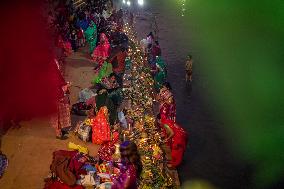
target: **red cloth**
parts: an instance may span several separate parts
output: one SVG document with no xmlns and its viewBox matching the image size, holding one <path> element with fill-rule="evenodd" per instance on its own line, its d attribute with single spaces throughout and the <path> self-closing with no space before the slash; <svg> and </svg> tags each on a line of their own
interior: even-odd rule
<svg viewBox="0 0 284 189">
<path fill-rule="evenodd" d="M 110 133 L 110 126 L 107 119 L 106 114 L 106 112 L 108 112 L 106 107 L 104 106 L 105 107 L 101 107 L 94 120 L 92 124 L 92 142 L 95 144 L 102 144 L 111 140 Z"/>
<path fill-rule="evenodd" d="M 78 155 L 78 151 L 73 151 L 59 150 L 54 152 L 53 153 L 53 158 L 55 158 L 55 156 L 62 156 L 67 157 L 71 159 L 68 166 L 69 170 L 78 178 L 76 179 L 80 178 L 80 174 L 85 174 L 85 171 L 81 169 L 84 164 L 85 163 L 78 160 L 83 156 L 79 154 Z"/>
<path fill-rule="evenodd" d="M 55 182 L 50 182 L 46 183 L 44 189 L 84 189 L 84 187 L 80 185 L 76 185 L 72 187 L 58 181 L 53 181 Z"/>
<path fill-rule="evenodd" d="M 152 49 L 152 53 L 154 57 L 159 56 L 161 56 L 161 51 L 160 46 L 156 45 L 154 45 Z"/>
<path fill-rule="evenodd" d="M 114 132 L 113 135 L 113 140 L 109 142 L 107 142 L 101 145 L 98 152 L 98 156 L 104 161 L 110 161 L 112 160 L 112 156 L 115 152 L 116 147 L 115 146 L 115 142 L 116 144 L 119 140 L 119 134 L 118 132 Z"/>
<path fill-rule="evenodd" d="M 78 156 L 74 156 L 71 160 L 68 167 L 69 167 L 69 171 L 70 170 L 73 172 L 77 179 L 79 179 L 81 174 L 85 175 L 86 173 L 86 171 L 82 169 L 80 169 L 84 166 L 85 162 L 79 161 L 79 158 L 81 158 L 80 155 L 76 155 Z"/>
<path fill-rule="evenodd" d="M 79 29 L 77 33 L 77 35 L 79 39 L 82 38 L 83 38 L 83 30 L 81 29 Z"/>
<path fill-rule="evenodd" d="M 174 134 L 173 138 L 169 141 L 169 145 L 171 149 L 172 160 L 171 161 L 172 166 L 177 167 L 182 161 L 183 155 L 186 149 L 186 147 L 188 140 L 188 134 L 181 126 L 176 123 L 173 122 L 173 121 L 162 118 L 161 122 L 164 126 L 165 124 L 167 125 L 173 130 Z"/>
<path fill-rule="evenodd" d="M 58 60 L 54 59 L 50 64 L 51 64 L 50 67 L 51 68 L 50 73 L 52 75 L 51 78 L 56 85 L 57 90 L 56 95 L 57 99 L 60 99 L 64 97 L 64 93 L 62 87 L 66 85 L 67 85 L 67 84 L 60 71 L 56 62 Z"/>
<path fill-rule="evenodd" d="M 59 151 L 54 151 L 53 153 L 53 157 L 58 156 L 63 156 L 67 157 L 72 158 L 79 152 L 75 151 L 71 151 L 61 150 L 57 150 Z"/>
<path fill-rule="evenodd" d="M 102 65 L 107 58 L 109 57 L 110 53 L 110 45 L 108 39 L 104 33 L 103 32 L 100 36 L 100 43 L 95 49 L 93 53 L 93 60 L 100 65 Z"/>
<path fill-rule="evenodd" d="M 72 54 L 72 46 L 70 42 L 69 41 L 65 41 L 67 42 L 64 42 L 64 49 L 67 57 L 68 56 Z"/>
<path fill-rule="evenodd" d="M 4 117 L 8 120 L 12 115 L 27 118 L 37 116 L 44 116 L 51 113 L 56 110 L 56 99 L 55 97 L 58 92 L 57 83 L 58 80 L 53 78 L 56 74 L 52 73 L 53 66 L 51 63 L 53 59 L 52 46 L 53 39 L 47 32 L 46 27 L 47 22 L 41 20 L 41 10 L 37 5 L 37 3 L 28 3 L 25 1 L 18 1 L 1 5 L 0 10 L 0 20 L 2 28 L 0 31 L 0 39 L 1 43 L 0 50 L 0 84 L 1 88 L 0 99 L 0 117 Z"/>
<path fill-rule="evenodd" d="M 114 62 L 113 61 L 116 57 L 118 65 L 117 67 L 113 67 L 113 71 L 116 73 L 120 73 L 124 72 L 125 68 L 125 60 L 127 56 L 127 52 L 125 50 L 124 52 L 120 51 L 117 55 L 110 60 L 110 62 Z"/>
<path fill-rule="evenodd" d="M 64 48 L 64 42 L 61 35 L 59 35 L 57 40 L 57 44 L 56 45 L 60 48 Z"/>
<path fill-rule="evenodd" d="M 163 103 L 163 104 L 160 108 L 160 112 L 161 118 L 166 119 L 168 119 L 174 121 L 176 120 L 176 105 L 174 100 L 173 103 L 169 104 L 167 103 Z"/>
<path fill-rule="evenodd" d="M 69 165 L 71 160 L 77 152 L 75 151 L 65 151 L 61 150 L 59 151 L 55 151 L 53 154 L 53 160 L 50 167 L 51 172 L 55 174 L 61 181 L 70 186 L 72 186 L 76 184 L 76 178 L 75 173 L 70 170 Z"/>
</svg>

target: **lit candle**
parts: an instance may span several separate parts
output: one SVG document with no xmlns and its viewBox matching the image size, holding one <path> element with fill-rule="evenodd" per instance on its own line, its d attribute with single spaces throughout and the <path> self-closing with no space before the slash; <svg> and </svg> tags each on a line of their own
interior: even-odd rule
<svg viewBox="0 0 284 189">
<path fill-rule="evenodd" d="M 126 136 L 124 132 L 123 137 L 123 141 L 126 141 Z"/>
</svg>

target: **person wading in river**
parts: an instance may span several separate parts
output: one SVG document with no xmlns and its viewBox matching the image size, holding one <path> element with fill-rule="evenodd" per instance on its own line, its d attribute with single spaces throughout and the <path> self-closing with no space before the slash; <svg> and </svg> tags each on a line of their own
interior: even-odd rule
<svg viewBox="0 0 284 189">
<path fill-rule="evenodd" d="M 192 68 L 193 64 L 192 57 L 193 56 L 189 55 L 188 54 L 185 66 L 186 74 L 185 79 L 186 77 L 186 82 L 192 82 Z"/>
</svg>

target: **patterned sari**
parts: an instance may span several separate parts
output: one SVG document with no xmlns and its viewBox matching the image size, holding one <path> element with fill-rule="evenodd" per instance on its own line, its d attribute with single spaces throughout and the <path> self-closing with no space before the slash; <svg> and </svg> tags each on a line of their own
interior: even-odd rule
<svg viewBox="0 0 284 189">
<path fill-rule="evenodd" d="M 50 122 L 51 126 L 55 129 L 57 137 L 61 135 L 61 129 L 66 127 L 70 127 L 71 125 L 70 105 L 68 94 L 66 94 L 63 90 L 64 86 L 68 85 L 67 84 L 64 79 L 55 60 L 51 63 L 53 71 L 53 82 L 57 84 L 57 88 L 56 99 L 57 103 L 56 112 L 55 114 L 51 116 Z"/>
<path fill-rule="evenodd" d="M 61 133 L 61 129 L 65 128 L 66 127 L 71 127 L 71 116 L 70 111 L 71 111 L 69 103 L 63 99 L 62 98 L 58 104 L 57 109 L 57 114 L 51 116 L 51 120 L 50 121 L 51 125 L 55 130 L 58 137 Z"/>
<path fill-rule="evenodd" d="M 108 115 L 108 110 L 106 106 L 102 107 L 101 107 L 94 120 L 92 124 L 92 143 L 100 145 L 111 140 L 110 127 L 107 117 Z"/>
</svg>

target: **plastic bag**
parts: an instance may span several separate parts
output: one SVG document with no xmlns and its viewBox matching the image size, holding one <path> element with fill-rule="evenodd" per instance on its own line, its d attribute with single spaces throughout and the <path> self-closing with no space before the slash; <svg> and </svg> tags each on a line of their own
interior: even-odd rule
<svg viewBox="0 0 284 189">
<path fill-rule="evenodd" d="M 91 126 L 89 125 L 83 124 L 85 123 L 80 123 L 79 127 L 77 131 L 78 137 L 85 142 L 86 142 L 90 141 L 91 137 Z"/>
</svg>

